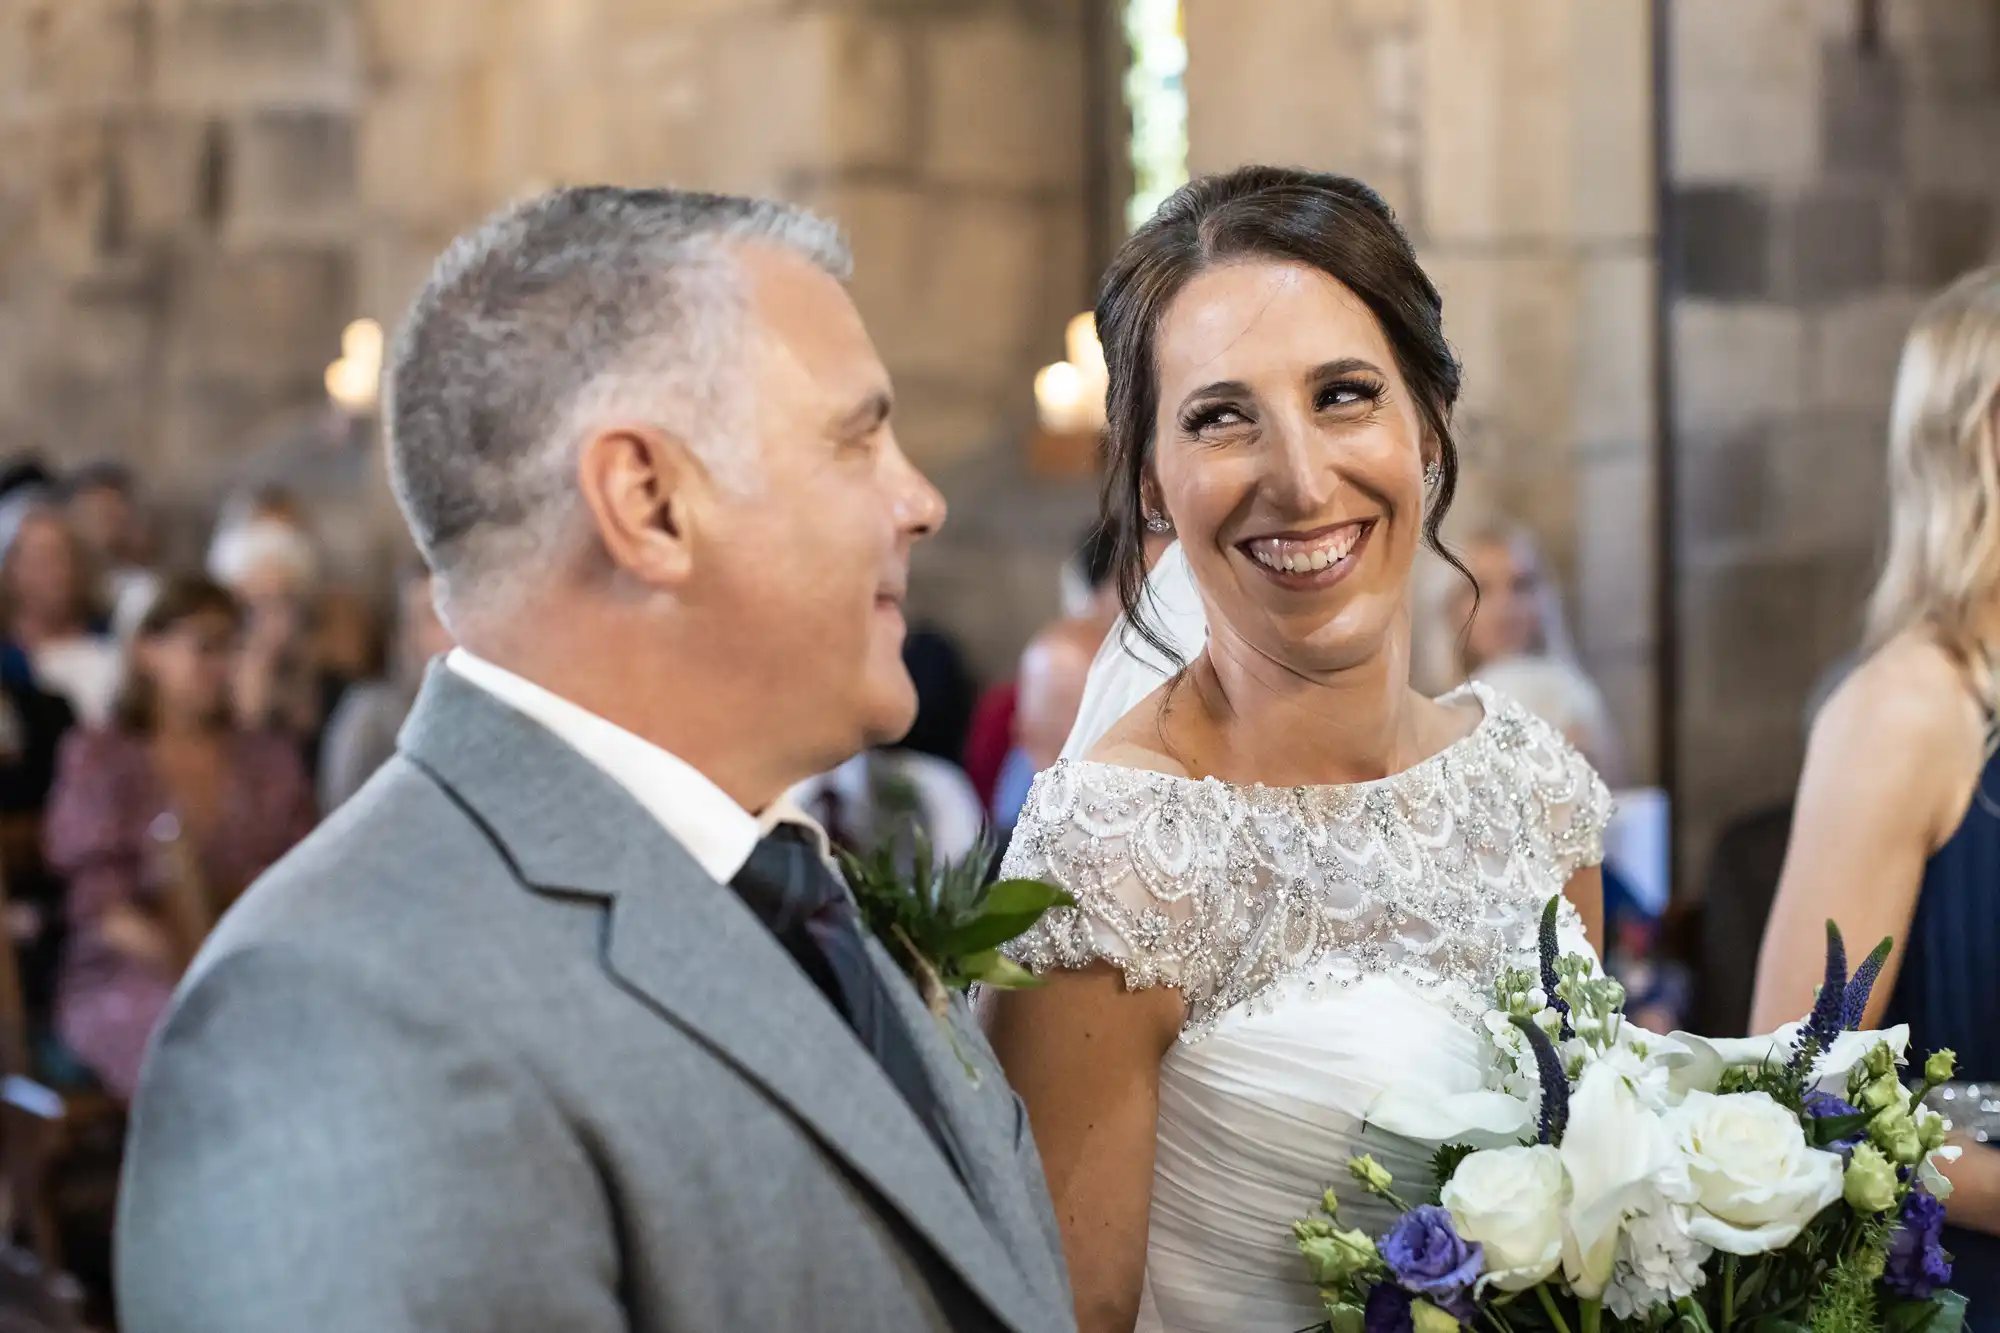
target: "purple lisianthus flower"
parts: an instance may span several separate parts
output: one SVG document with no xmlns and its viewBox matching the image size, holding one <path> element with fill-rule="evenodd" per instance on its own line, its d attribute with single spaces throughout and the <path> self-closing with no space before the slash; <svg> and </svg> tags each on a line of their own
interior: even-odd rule
<svg viewBox="0 0 2000 1333">
<path fill-rule="evenodd" d="M 1820 1092 L 1808 1092 L 1803 1101 L 1803 1112 L 1809 1118 L 1820 1119 L 1859 1114 L 1859 1109 L 1832 1094 Z M 1845 1158 L 1867 1137 L 1865 1126 L 1851 1136 L 1825 1144 L 1826 1149 L 1840 1153 Z"/>
<path fill-rule="evenodd" d="M 1883 1282 L 1893 1292 L 1912 1299 L 1928 1299 L 1939 1288 L 1950 1281 L 1953 1268 L 1942 1247 L 1941 1235 L 1945 1214 L 1944 1205 L 1926 1190 L 1916 1187 L 1906 1196 L 1899 1225 L 1892 1234 Z"/>
<path fill-rule="evenodd" d="M 1424 1297 L 1465 1321 L 1472 1313 L 1471 1292 L 1483 1269 L 1483 1248 L 1478 1244 L 1467 1245 L 1456 1231 L 1450 1214 L 1443 1206 L 1423 1205 L 1404 1214 L 1383 1240 L 1380 1254 L 1399 1284 L 1409 1292 Z"/>
<path fill-rule="evenodd" d="M 1370 1291 L 1365 1305 L 1364 1318 L 1365 1333 L 1413 1333 L 1412 1297 L 1393 1283 L 1383 1282 L 1375 1285 Z"/>
</svg>

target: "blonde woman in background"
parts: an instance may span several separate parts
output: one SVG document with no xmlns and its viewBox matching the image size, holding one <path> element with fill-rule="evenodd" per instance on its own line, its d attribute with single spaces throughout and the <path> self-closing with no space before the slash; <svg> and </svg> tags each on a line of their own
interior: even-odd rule
<svg viewBox="0 0 2000 1333">
<path fill-rule="evenodd" d="M 1958 1078 L 1982 1083 L 2000 1078 L 2000 758 L 1993 743 L 2000 710 L 2000 267 L 1967 276 L 1935 299 L 1920 316 L 1906 343 L 1895 391 L 1889 449 L 1890 532 L 1885 565 L 1868 609 L 1866 657 L 1823 707 L 1812 729 L 1786 861 L 1760 961 L 1751 1026 L 1762 1032 L 1808 1011 L 1821 973 L 1823 922 L 1832 917 L 1856 950 L 1893 935 L 1896 946 L 1873 993 L 1866 1025 L 1909 1022 L 1913 1061 L 1946 1046 L 1958 1052 Z M 1939 1105 L 1954 1121 L 1967 1152 L 1954 1168 L 1946 1247 L 1957 1255 L 1955 1288 L 1970 1297 L 1969 1328 L 2000 1329 L 2000 1155 L 1968 1136 L 2000 1129 L 1972 1095 Z"/>
</svg>

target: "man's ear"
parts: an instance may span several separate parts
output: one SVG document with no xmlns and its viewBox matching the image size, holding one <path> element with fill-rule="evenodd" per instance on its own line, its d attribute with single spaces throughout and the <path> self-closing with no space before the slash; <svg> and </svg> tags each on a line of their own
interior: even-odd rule
<svg viewBox="0 0 2000 1333">
<path fill-rule="evenodd" d="M 578 465 L 578 486 L 611 561 L 648 587 L 674 587 L 686 579 L 691 569 L 690 518 L 705 487 L 705 475 L 681 439 L 653 427 L 623 426 L 596 433 L 581 448 Z"/>
</svg>

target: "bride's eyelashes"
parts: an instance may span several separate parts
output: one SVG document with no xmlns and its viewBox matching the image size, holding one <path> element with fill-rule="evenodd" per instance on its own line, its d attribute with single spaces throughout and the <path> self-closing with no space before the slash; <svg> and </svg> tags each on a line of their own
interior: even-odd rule
<svg viewBox="0 0 2000 1333">
<path fill-rule="evenodd" d="M 1314 393 L 1313 403 L 1316 412 L 1352 419 L 1372 413 L 1386 395 L 1386 384 L 1370 377 L 1357 375 L 1338 378 L 1318 387 Z M 1254 418 L 1248 409 L 1234 402 L 1193 403 L 1183 411 L 1178 423 L 1182 436 L 1192 439 L 1213 438 L 1227 433 L 1234 428 L 1254 424 Z"/>
</svg>

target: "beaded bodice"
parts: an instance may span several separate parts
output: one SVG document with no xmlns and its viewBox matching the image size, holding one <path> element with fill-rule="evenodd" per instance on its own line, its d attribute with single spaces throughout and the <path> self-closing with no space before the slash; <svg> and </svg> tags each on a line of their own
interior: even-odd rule
<svg viewBox="0 0 2000 1333">
<path fill-rule="evenodd" d="M 1532 951 L 1540 911 L 1579 867 L 1598 863 L 1612 803 L 1601 779 L 1555 729 L 1510 700 L 1474 683 L 1457 693 L 1478 698 L 1486 716 L 1467 737 L 1399 774 L 1361 784 L 1286 788 L 1246 787 L 1098 763 L 1063 761 L 1037 778 L 1006 859 L 1005 876 L 1048 880 L 1071 892 L 1078 905 L 1053 911 L 1008 951 L 1036 972 L 1111 961 L 1134 989 L 1164 984 L 1181 989 L 1188 1011 L 1182 1039 L 1198 1039 L 1232 1008 L 1254 1005 L 1286 982 L 1341 984 L 1393 971 L 1476 1019 L 1500 969 Z"/>
</svg>

